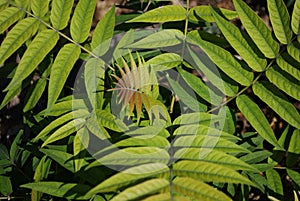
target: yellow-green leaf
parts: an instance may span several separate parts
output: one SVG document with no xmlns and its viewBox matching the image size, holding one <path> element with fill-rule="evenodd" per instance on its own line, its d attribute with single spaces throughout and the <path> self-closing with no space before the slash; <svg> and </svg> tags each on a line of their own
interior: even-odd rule
<svg viewBox="0 0 300 201">
<path fill-rule="evenodd" d="M 167 5 L 169 6 L 165 6 L 154 9 L 147 12 L 133 19 L 128 21 L 128 23 L 137 22 L 145 22 L 158 23 L 174 21 L 180 21 L 185 19 L 186 17 L 186 11 L 182 6 L 174 5 Z"/>
<path fill-rule="evenodd" d="M 292 43 L 287 46 L 287 50 L 290 56 L 292 56 L 296 61 L 300 62 L 300 44 L 296 42 L 294 42 Z"/>
<path fill-rule="evenodd" d="M 264 55 L 268 58 L 275 58 L 279 51 L 279 44 L 273 39 L 271 31 L 269 29 L 263 21 L 246 3 L 241 0 L 233 0 L 234 5 L 237 12 L 243 25 L 250 36 L 253 40 L 254 42 Z"/>
<path fill-rule="evenodd" d="M 299 34 L 300 32 L 300 0 L 296 0 L 294 4 L 294 8 L 292 14 L 291 25 L 292 29 L 295 34 Z M 299 37 L 298 38 L 299 40 Z"/>
<path fill-rule="evenodd" d="M 255 94 L 277 113 L 286 121 L 293 126 L 300 129 L 300 116 L 296 109 L 290 101 L 275 87 L 271 83 L 267 82 L 259 82 L 254 85 L 253 86 L 253 90 Z"/>
<path fill-rule="evenodd" d="M 70 29 L 71 36 L 75 42 L 81 43 L 85 41 L 87 38 L 89 34 L 93 18 L 95 7 L 96 9 L 96 0 L 80 0 L 77 5 L 74 12 L 73 16 L 71 20 Z"/>
<path fill-rule="evenodd" d="M 242 113 L 258 133 L 260 135 L 266 140 L 277 148 L 282 149 L 278 143 L 278 142 L 269 124 L 269 123 L 263 113 L 255 102 L 252 101 L 248 96 L 244 95 L 241 95 L 237 97 L 236 102 L 238 107 Z"/>
<path fill-rule="evenodd" d="M 80 54 L 80 49 L 77 45 L 73 44 L 67 44 L 62 48 L 61 48 L 57 56 L 51 69 L 51 71 L 49 85 L 48 97 L 47 112 L 50 112 L 51 109 L 58 97 L 63 88 L 68 76 Z"/>
<path fill-rule="evenodd" d="M 26 77 L 30 75 L 39 64 L 45 57 L 53 48 L 57 42 L 59 38 L 59 34 L 52 30 L 47 29 L 38 33 L 38 34 L 30 44 L 24 54 L 17 68 L 13 78 L 6 90 L 10 89 L 21 83 Z"/>
<path fill-rule="evenodd" d="M 52 0 L 51 9 L 50 20 L 54 28 L 61 30 L 65 28 L 68 24 L 74 1 L 75 0 L 69 0 L 65 1 L 59 0 Z"/>
<path fill-rule="evenodd" d="M 252 69 L 259 72 L 263 71 L 267 64 L 267 63 L 266 59 L 262 58 L 259 57 L 253 50 L 248 43 L 239 29 L 234 25 L 230 22 L 226 20 L 222 17 L 213 9 L 211 9 L 211 11 L 213 15 L 218 26 L 222 32 L 225 37 L 232 46 Z"/>
<path fill-rule="evenodd" d="M 269 14 L 271 23 L 276 37 L 281 43 L 286 44 L 290 42 L 292 35 L 292 31 L 290 27 L 290 17 L 286 6 L 283 0 L 267 0 Z"/>
<path fill-rule="evenodd" d="M 284 52 L 281 56 L 277 57 L 276 62 L 280 68 L 291 75 L 298 80 L 300 80 L 300 63 L 296 61 L 287 54 L 285 53 Z"/>
<path fill-rule="evenodd" d="M 30 17 L 28 17 L 18 22 L 14 27 L 8 34 L 6 37 L 3 41 L 0 48 L 0 64 L 4 63 L 6 59 L 10 57 L 21 45 L 33 35 L 35 34 L 38 29 L 39 23 L 40 25 L 39 21 L 34 18 Z"/>
<path fill-rule="evenodd" d="M 23 12 L 19 9 L 14 7 L 10 7 L 0 12 L 0 33 L 4 32 L 7 29 L 14 23 L 20 19 L 23 15 Z"/>
<path fill-rule="evenodd" d="M 31 9 L 34 15 L 38 17 L 43 17 L 48 12 L 48 8 L 49 4 L 50 1 L 44 0 L 46 1 L 36 0 L 31 0 Z"/>
</svg>

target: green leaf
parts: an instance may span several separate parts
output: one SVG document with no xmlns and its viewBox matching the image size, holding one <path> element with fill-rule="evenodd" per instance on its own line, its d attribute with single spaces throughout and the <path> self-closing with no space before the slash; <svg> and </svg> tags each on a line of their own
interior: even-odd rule
<svg viewBox="0 0 300 201">
<path fill-rule="evenodd" d="M 225 166 L 234 170 L 245 170 L 258 172 L 258 170 L 241 160 L 222 151 L 220 151 L 204 148 L 201 149 L 197 148 L 181 148 L 183 149 L 179 149 L 174 155 L 174 158 L 187 160 L 204 161 Z M 208 153 L 204 156 L 203 153 Z"/>
<path fill-rule="evenodd" d="M 242 160 L 247 163 L 252 164 L 254 164 L 262 161 L 273 155 L 272 153 L 266 150 L 261 150 L 263 151 L 257 151 L 249 153 L 239 158 Z"/>
<path fill-rule="evenodd" d="M 267 183 L 268 188 L 273 191 L 273 193 L 281 197 L 276 197 L 278 198 L 282 198 L 283 194 L 283 188 L 280 175 L 279 174 L 277 171 L 272 169 L 273 170 L 268 170 L 266 171 Z"/>
<path fill-rule="evenodd" d="M 260 135 L 266 140 L 277 148 L 282 149 L 278 143 L 276 138 L 269 124 L 269 123 L 263 113 L 255 102 L 252 101 L 249 97 L 245 95 L 242 95 L 237 97 L 236 102 L 238 107 L 242 113 L 258 133 Z"/>
<path fill-rule="evenodd" d="M 184 36 L 182 32 L 176 29 L 167 29 L 160 31 L 152 34 L 132 44 L 126 46 L 126 48 L 135 48 L 150 49 L 155 48 L 166 47 L 180 44 L 181 43 L 182 43 Z"/>
<path fill-rule="evenodd" d="M 85 194 L 90 190 L 90 186 L 82 184 L 69 183 L 59 182 L 37 182 L 35 183 L 29 183 L 21 185 L 22 188 L 27 188 L 42 192 L 50 195 L 67 199 L 86 200 L 90 198 L 91 196 Z"/>
<path fill-rule="evenodd" d="M 113 114 L 105 110 L 97 110 L 95 111 L 97 118 L 97 119 L 100 125 L 110 129 L 118 132 L 122 132 L 128 130 L 128 128 L 121 120 L 116 118 Z"/>
<path fill-rule="evenodd" d="M 12 55 L 21 45 L 33 35 L 35 34 L 37 30 L 39 25 L 39 21 L 34 18 L 30 17 L 28 17 L 18 22 L 13 28 L 7 35 L 6 37 L 3 41 L 0 48 L 0 64 L 4 63 L 4 61 Z"/>
<path fill-rule="evenodd" d="M 110 46 L 110 43 L 114 32 L 115 18 L 115 6 L 113 6 L 105 15 L 100 21 L 97 25 L 93 34 L 92 40 L 91 42 L 91 46 L 93 53 L 97 55 L 97 56 L 101 56 L 107 52 Z"/>
<path fill-rule="evenodd" d="M 299 34 L 300 32 L 300 0 L 296 0 L 294 4 L 294 6 L 292 14 L 291 25 L 292 29 L 295 34 Z"/>
<path fill-rule="evenodd" d="M 245 61 L 249 66 L 251 68 L 259 72 L 263 71 L 267 64 L 267 63 L 266 59 L 262 58 L 259 57 L 253 50 L 248 43 L 239 29 L 234 25 L 230 22 L 221 17 L 217 12 L 212 9 L 211 10 L 211 11 L 215 19 L 218 26 L 222 32 L 225 37 L 231 45 L 239 54 Z"/>
<path fill-rule="evenodd" d="M 298 100 L 300 100 L 300 81 L 295 79 L 295 78 L 285 72 L 278 67 L 276 66 L 271 67 L 266 73 L 267 78 L 275 85 L 280 89 L 290 96 Z"/>
<path fill-rule="evenodd" d="M 71 154 L 64 152 L 66 151 L 61 151 L 53 149 L 40 149 L 41 152 L 45 154 L 49 157 L 55 161 L 63 167 L 70 171 L 70 172 L 74 173 L 75 171 L 74 166 L 75 168 L 73 157 L 75 157 Z"/>
<path fill-rule="evenodd" d="M 181 68 L 177 68 L 178 72 L 192 89 L 202 98 L 213 105 L 214 105 L 218 106 L 222 101 L 222 97 L 216 93 L 209 87 L 198 77 L 193 74 L 186 71 Z"/>
<path fill-rule="evenodd" d="M 64 29 L 68 24 L 68 23 L 74 2 L 74 0 L 63 1 L 59 0 L 52 0 L 52 2 L 51 7 L 52 7 L 50 16 L 50 20 L 54 28 L 60 30 Z"/>
<path fill-rule="evenodd" d="M 215 22 L 215 19 L 212 14 L 209 6 L 203 5 L 199 6 L 192 7 L 189 11 L 189 20 L 196 21 L 202 21 L 211 22 Z M 230 20 L 235 18 L 237 17 L 237 13 L 234 11 L 222 8 L 220 8 L 216 11 Z"/>
<path fill-rule="evenodd" d="M 199 111 L 206 111 L 207 108 L 205 104 L 202 103 L 197 100 L 195 94 L 189 94 L 194 92 L 185 85 L 182 86 L 182 83 L 177 82 L 172 79 L 168 76 L 167 75 L 167 79 L 171 87 L 175 94 L 179 99 L 181 101 L 188 107 L 192 110 L 196 112 Z M 188 91 L 186 90 L 189 89 Z"/>
<path fill-rule="evenodd" d="M 49 85 L 48 97 L 47 110 L 47 114 L 51 110 L 59 95 L 63 88 L 68 76 L 72 69 L 76 61 L 79 57 L 80 53 L 80 49 L 77 45 L 73 44 L 67 44 L 62 48 L 61 48 L 57 56 L 51 69 Z"/>
<path fill-rule="evenodd" d="M 114 50 L 113 56 L 116 61 L 121 58 L 128 53 L 128 50 L 126 49 L 122 49 L 128 45 L 133 43 L 135 39 L 135 35 L 133 29 L 130 29 L 130 30 L 126 32 L 122 38 L 120 40 Z"/>
<path fill-rule="evenodd" d="M 23 12 L 19 9 L 14 7 L 10 7 L 3 10 L 0 13 L 0 32 L 1 34 L 13 24 L 17 21 L 23 16 Z"/>
<path fill-rule="evenodd" d="M 101 123 L 99 122 L 95 113 L 92 113 L 92 114 L 88 120 L 87 121 L 86 126 L 89 131 L 94 135 L 101 140 L 109 139 L 110 138 L 109 134 Z"/>
<path fill-rule="evenodd" d="M 290 140 L 288 151 L 288 152 L 298 154 L 300 154 L 300 149 L 299 145 L 300 137 L 300 130 L 298 129 L 294 130 L 294 131 Z"/>
<path fill-rule="evenodd" d="M 181 147 L 185 148 L 188 147 L 197 148 L 201 148 L 201 156 L 205 156 L 211 150 L 217 150 L 222 151 L 228 153 L 235 153 L 242 152 L 246 153 L 250 151 L 238 145 L 233 142 L 217 137 L 201 135 L 197 135 L 195 136 L 186 136 L 178 137 L 174 143 L 174 147 L 181 148 Z"/>
<path fill-rule="evenodd" d="M 298 80 L 300 80 L 300 63 L 291 58 L 288 54 L 282 54 L 281 56 L 277 57 L 276 61 L 278 65 L 281 69 L 285 71 L 294 77 Z"/>
<path fill-rule="evenodd" d="M 182 6 L 174 5 L 168 5 L 162 7 L 156 8 L 145 13 L 131 20 L 127 21 L 127 23 L 140 22 L 160 23 L 174 21 L 180 21 L 185 19 L 186 17 L 186 11 Z"/>
<path fill-rule="evenodd" d="M 187 124 L 200 124 L 205 126 L 209 126 L 212 125 L 222 118 L 217 116 L 217 115 L 201 112 L 194 112 L 196 113 L 192 113 L 182 114 L 176 118 L 173 122 L 173 125 L 182 125 L 180 126 Z M 201 125 L 197 125 L 197 127 L 199 126 Z M 178 129 L 180 129 L 179 127 Z"/>
<path fill-rule="evenodd" d="M 98 185 L 91 190 L 88 194 L 92 194 L 108 192 L 112 192 L 117 190 L 123 187 L 131 184 L 137 181 L 138 180 L 156 176 L 164 173 L 168 173 L 169 169 L 167 165 L 160 163 L 151 163 L 149 164 L 145 164 L 133 167 L 127 169 L 122 172 L 115 174 Z"/>
<path fill-rule="evenodd" d="M 48 80 L 46 78 L 48 77 L 51 68 L 47 68 L 49 69 L 46 69 L 38 80 L 38 81 L 34 83 L 34 84 L 28 93 L 26 97 L 25 102 L 23 109 L 23 112 L 27 112 L 32 109 L 36 106 L 39 100 L 44 92 L 45 91 Z"/>
<path fill-rule="evenodd" d="M 36 67 L 45 57 L 52 49 L 55 45 L 59 38 L 59 35 L 55 31 L 46 29 L 38 33 L 38 34 L 30 44 L 24 54 L 17 68 L 13 78 L 12 80 L 5 90 L 8 90 L 18 85 L 28 76 L 34 71 Z"/>
<path fill-rule="evenodd" d="M 300 185 L 300 173 L 297 172 L 293 170 L 289 169 L 287 169 L 288 176 L 294 181 L 292 182 L 295 182 L 299 187 Z"/>
<path fill-rule="evenodd" d="M 5 0 L 0 0 L 0 11 L 2 11 L 8 7 L 8 2 Z"/>
<path fill-rule="evenodd" d="M 182 63 L 182 59 L 181 58 L 178 54 L 172 53 L 162 53 L 164 54 L 160 54 L 150 59 L 145 63 L 146 65 L 149 64 L 154 71 L 161 71 L 170 69 L 175 67 Z"/>
<path fill-rule="evenodd" d="M 104 79 L 105 71 L 105 62 L 99 58 L 92 58 L 87 61 L 87 62 L 84 67 L 84 77 L 85 85 L 88 96 L 88 98 L 93 108 L 96 109 L 102 108 L 103 101 L 104 81 L 101 79 Z"/>
<path fill-rule="evenodd" d="M 300 62 L 300 48 L 299 50 L 300 46 L 299 43 L 295 42 L 291 43 L 287 46 L 287 48 L 288 54 L 294 58 L 297 62 Z"/>
<path fill-rule="evenodd" d="M 208 125 L 203 124 L 200 119 L 199 126 L 198 124 L 190 125 L 182 125 L 175 130 L 173 134 L 174 135 L 198 135 L 207 136 L 220 137 L 232 140 L 236 140 L 239 139 L 239 138 L 231 134 L 221 130 L 217 129 L 213 127 L 210 127 L 213 122 L 208 124 Z"/>
<path fill-rule="evenodd" d="M 241 184 L 245 184 L 255 186 L 251 181 L 234 170 L 231 169 L 224 166 L 212 163 L 201 161 L 191 161 L 183 160 L 174 164 L 173 167 L 174 175 L 179 176 L 186 177 L 190 177 L 194 179 L 210 182 L 232 183 Z"/>
<path fill-rule="evenodd" d="M 227 77 L 219 71 L 218 70 L 214 63 L 203 53 L 197 53 L 193 51 L 189 46 L 188 49 L 189 53 L 193 60 L 193 65 L 196 70 L 200 70 L 208 79 L 211 83 L 213 85 L 226 95 L 230 96 L 234 96 L 238 91 L 238 86 L 234 83 L 233 85 L 232 83 L 228 81 Z M 191 37 L 191 33 L 198 33 L 196 32 L 191 32 L 188 34 L 188 38 Z"/>
<path fill-rule="evenodd" d="M 75 172 L 78 172 L 85 164 L 85 153 L 84 151 L 87 146 L 89 142 L 82 142 L 88 138 L 85 136 L 83 136 L 78 133 L 82 130 L 81 128 L 75 136 L 73 142 L 73 152 L 74 158 Z"/>
<path fill-rule="evenodd" d="M 263 21 L 246 3 L 241 0 L 233 0 L 234 5 L 237 12 L 243 25 L 248 33 L 262 53 L 268 58 L 275 58 L 279 51 L 279 45 L 272 37 L 272 33 Z"/>
<path fill-rule="evenodd" d="M 1 161 L 3 159 L 10 159 L 10 158 L 7 148 L 4 144 L 1 143 L 0 146 L 0 157 Z"/>
<path fill-rule="evenodd" d="M 283 0 L 268 0 L 267 2 L 270 19 L 276 38 L 283 44 L 288 44 L 290 41 L 292 37 L 292 31 L 290 27 L 290 17 L 286 6 Z"/>
<path fill-rule="evenodd" d="M 221 70 L 234 80 L 241 84 L 241 85 L 248 86 L 250 85 L 252 81 L 254 76 L 252 72 L 243 68 L 239 62 L 233 57 L 231 53 L 220 47 L 212 43 L 203 40 L 199 38 L 198 37 L 197 44 L 208 56 Z"/>
<path fill-rule="evenodd" d="M 12 185 L 10 179 L 10 177 L 8 176 L 4 176 L 0 175 L 0 193 L 4 195 L 4 196 L 8 196 L 13 192 Z"/>
<path fill-rule="evenodd" d="M 231 200 L 227 195 L 213 187 L 201 181 L 187 177 L 176 177 L 172 182 L 174 190 L 175 190 L 181 194 L 187 196 L 192 197 L 198 200 L 205 201 L 215 201 L 220 200 L 225 201 L 229 201 Z"/>
<path fill-rule="evenodd" d="M 67 123 L 71 120 L 75 118 L 79 118 L 83 117 L 83 118 L 88 115 L 89 115 L 89 113 L 88 111 L 83 109 L 79 109 L 79 110 L 72 111 L 56 119 L 49 124 L 45 127 L 44 128 L 33 140 L 34 142 L 38 141 L 38 140 L 43 138 L 51 132 L 56 128 L 62 125 Z"/>
<path fill-rule="evenodd" d="M 161 163 L 168 164 L 170 156 L 169 155 L 167 151 L 163 149 L 155 147 L 129 147 L 111 153 L 104 156 L 96 160 L 105 166 L 109 165 L 136 166 L 140 164 L 149 163 Z"/>
<path fill-rule="evenodd" d="M 158 192 L 165 188 L 169 186 L 169 181 L 165 179 L 156 178 L 141 183 L 126 189 L 126 190 L 123 191 L 116 196 L 111 199 L 111 201 L 117 201 L 134 200 L 145 196 L 151 194 Z"/>
<path fill-rule="evenodd" d="M 5 96 L 0 106 L 0 110 L 1 109 L 8 104 L 10 100 L 11 100 L 16 96 L 22 91 L 22 86 L 20 85 L 22 84 L 18 85 L 9 90 Z"/>
<path fill-rule="evenodd" d="M 93 18 L 95 7 L 96 9 L 96 0 L 80 0 L 75 8 L 73 16 L 71 20 L 70 29 L 71 36 L 75 42 L 80 43 L 84 42 L 87 38 L 89 34 Z"/>
<path fill-rule="evenodd" d="M 280 116 L 286 121 L 293 126 L 300 129 L 300 116 L 296 109 L 290 101 L 275 87 L 270 83 L 266 81 L 264 82 L 259 82 L 253 85 L 253 90 L 255 94 L 256 95 L 270 107 Z"/>
<path fill-rule="evenodd" d="M 42 17 L 46 15 L 48 11 L 49 1 L 32 0 L 31 1 L 31 9 L 34 15 L 38 17 Z"/>
<path fill-rule="evenodd" d="M 78 130 L 86 123 L 85 119 L 79 118 L 71 121 L 61 127 L 57 130 L 49 137 L 48 137 L 42 145 L 42 147 L 46 146 L 46 145 L 64 138 L 68 136 Z"/>
</svg>

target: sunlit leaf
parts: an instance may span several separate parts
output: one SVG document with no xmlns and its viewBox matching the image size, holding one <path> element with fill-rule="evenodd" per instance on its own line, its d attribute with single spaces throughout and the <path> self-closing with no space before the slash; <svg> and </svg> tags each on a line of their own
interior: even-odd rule
<svg viewBox="0 0 300 201">
<path fill-rule="evenodd" d="M 200 6 L 196 6 L 192 7 L 189 11 L 189 20 L 196 21 L 202 21 L 211 22 L 215 22 L 215 18 L 213 16 L 209 7 L 210 6 L 202 5 Z M 219 8 L 218 11 L 221 15 L 223 15 L 228 19 L 233 19 L 237 17 L 237 13 L 234 11 L 222 8 Z"/>
<path fill-rule="evenodd" d="M 2 33 L 14 23 L 20 19 L 22 17 L 23 13 L 20 9 L 14 7 L 10 7 L 3 10 L 0 13 L 0 33 Z"/>
<path fill-rule="evenodd" d="M 50 20 L 54 28 L 61 30 L 65 28 L 68 24 L 68 23 L 74 2 L 74 0 L 63 1 L 59 0 L 52 0 L 51 9 Z"/>
</svg>

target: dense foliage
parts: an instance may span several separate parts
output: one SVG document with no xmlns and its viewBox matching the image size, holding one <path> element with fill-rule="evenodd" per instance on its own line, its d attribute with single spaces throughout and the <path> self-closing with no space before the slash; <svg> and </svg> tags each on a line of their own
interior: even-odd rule
<svg viewBox="0 0 300 201">
<path fill-rule="evenodd" d="M 0 0 L 0 32 L 3 40 L 0 47 L 0 74 L 3 80 L 3 99 L 0 106 L 3 114 L 15 96 L 21 95 L 22 122 L 13 140 L 7 139 L 0 144 L 0 194 L 5 198 L 28 200 L 148 200 L 246 200 L 251 199 L 298 200 L 300 191 L 300 117 L 299 113 L 300 87 L 300 0 L 289 2 L 289 8 L 283 0 L 268 0 L 267 4 L 270 27 L 242 0 L 233 0 L 235 11 L 203 5 L 190 8 L 188 0 L 185 5 L 172 5 L 165 1 L 129 1 L 124 7 L 133 12 L 116 15 L 118 7 L 114 6 L 94 25 L 93 20 L 97 0 L 62 1 L 58 0 Z"/>
</svg>

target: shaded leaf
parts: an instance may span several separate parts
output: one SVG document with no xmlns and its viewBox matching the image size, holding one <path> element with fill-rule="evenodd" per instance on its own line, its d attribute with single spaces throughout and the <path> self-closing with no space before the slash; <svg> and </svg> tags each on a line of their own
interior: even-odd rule
<svg viewBox="0 0 300 201">
<path fill-rule="evenodd" d="M 299 187 L 300 185 L 300 173 L 297 172 L 293 170 L 289 169 L 287 169 L 288 176 L 294 181 L 292 182 L 295 182 Z"/>
<path fill-rule="evenodd" d="M 51 195 L 68 199 L 85 200 L 89 199 L 92 196 L 86 195 L 86 192 L 88 192 L 90 188 L 88 185 L 71 183 L 56 182 L 52 182 L 46 181 L 48 182 L 43 182 L 29 183 L 21 185 L 22 188 L 27 188 L 39 191 Z"/>
<path fill-rule="evenodd" d="M 35 34 L 37 30 L 39 25 L 39 21 L 34 18 L 30 17 L 28 17 L 18 22 L 13 28 L 7 35 L 5 39 L 3 41 L 0 47 L 0 64 L 4 63 L 4 61 L 12 55 L 21 45 L 33 35 Z"/>
<path fill-rule="evenodd" d="M 177 54 L 173 53 L 162 53 L 164 54 L 160 54 L 150 59 L 146 62 L 145 63 L 146 65 L 150 64 L 152 70 L 153 69 L 155 71 L 161 71 L 170 69 L 175 67 L 179 65 L 182 61 L 181 57 Z"/>
<path fill-rule="evenodd" d="M 270 19 L 276 38 L 282 43 L 285 44 L 289 43 L 292 37 L 292 31 L 290 27 L 290 17 L 286 6 L 283 0 L 268 0 L 267 2 Z"/>
<path fill-rule="evenodd" d="M 278 143 L 276 138 L 266 118 L 263 113 L 255 102 L 253 102 L 250 98 L 245 95 L 242 95 L 237 97 L 236 102 L 238 107 L 242 113 L 254 128 L 258 133 L 260 135 L 266 140 L 277 148 L 282 149 Z"/>
<path fill-rule="evenodd" d="M 268 170 L 266 171 L 267 183 L 269 189 L 273 191 L 273 193 L 275 193 L 277 195 L 283 196 L 283 188 L 280 175 L 279 174 L 277 171 L 272 169 L 273 170 Z"/>
<path fill-rule="evenodd" d="M 156 8 L 145 13 L 131 20 L 127 21 L 127 23 L 138 22 L 145 22 L 158 23 L 174 21 L 180 21 L 185 19 L 186 17 L 186 11 L 182 6 L 174 5 L 169 5 L 157 8 Z"/>
<path fill-rule="evenodd" d="M 273 39 L 271 31 L 269 29 L 263 21 L 246 3 L 241 0 L 233 0 L 234 5 L 237 12 L 243 25 L 248 33 L 262 53 L 268 58 L 275 58 L 279 51 L 279 44 Z"/>
<path fill-rule="evenodd" d="M 65 28 L 68 24 L 68 23 L 74 2 L 74 0 L 63 1 L 59 0 L 52 0 L 51 9 L 50 20 L 54 28 L 61 30 Z"/>
<path fill-rule="evenodd" d="M 6 195 L 4 196 L 8 196 L 13 192 L 12 185 L 10 179 L 10 178 L 11 177 L 7 176 L 0 175 L 0 190 L 1 194 Z"/>
<path fill-rule="evenodd" d="M 71 36 L 75 42 L 81 43 L 85 41 L 87 38 L 89 34 L 93 18 L 95 7 L 96 9 L 96 0 L 80 0 L 75 8 L 73 16 L 71 20 L 70 29 Z"/>
<path fill-rule="evenodd" d="M 300 149 L 299 145 L 300 139 L 300 130 L 298 129 L 294 130 L 294 131 L 291 137 L 288 149 L 288 152 L 298 154 L 300 154 Z"/>
<path fill-rule="evenodd" d="M 189 20 L 196 21 L 202 21 L 211 22 L 215 22 L 215 19 L 212 14 L 209 6 L 203 5 L 199 6 L 196 6 L 192 7 L 189 11 Z M 219 8 L 218 11 L 221 15 L 225 16 L 226 18 L 230 20 L 235 18 L 237 17 L 237 13 L 234 11 L 222 8 Z"/>
<path fill-rule="evenodd" d="M 50 112 L 59 95 L 63 88 L 68 76 L 72 69 L 76 61 L 79 57 L 80 53 L 80 49 L 77 45 L 73 44 L 65 44 L 60 50 L 55 60 L 51 69 L 50 79 L 49 84 L 48 98 L 47 109 L 47 113 Z"/>
</svg>

